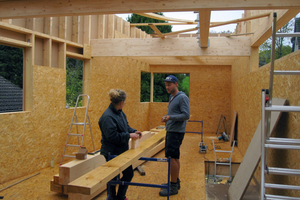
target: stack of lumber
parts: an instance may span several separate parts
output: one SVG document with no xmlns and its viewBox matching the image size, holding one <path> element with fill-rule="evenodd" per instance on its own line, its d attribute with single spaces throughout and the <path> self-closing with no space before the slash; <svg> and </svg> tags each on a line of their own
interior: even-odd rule
<svg viewBox="0 0 300 200">
<path fill-rule="evenodd" d="M 139 161 L 139 157 L 151 157 L 160 151 L 165 147 L 165 130 L 161 129 L 151 129 L 151 131 L 146 131 L 142 132 L 143 138 L 129 141 L 129 150 L 108 162 L 106 162 L 104 157 L 100 154 L 96 155 L 88 155 L 87 160 L 74 160 L 59 167 L 59 175 L 55 175 L 54 178 L 50 183 L 51 187 L 51 191 L 57 192 L 63 194 L 67 194 L 69 199 L 83 200 L 84 199 L 92 199 L 106 189 L 107 182 L 120 173 L 129 166 L 132 165 L 134 169 L 146 161 Z"/>
</svg>

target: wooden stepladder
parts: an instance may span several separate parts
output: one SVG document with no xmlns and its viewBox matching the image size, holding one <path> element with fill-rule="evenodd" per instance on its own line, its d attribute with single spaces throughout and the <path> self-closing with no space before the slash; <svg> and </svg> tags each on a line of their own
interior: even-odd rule
<svg viewBox="0 0 300 200">
<path fill-rule="evenodd" d="M 91 137 L 94 149 L 95 152 L 95 146 L 94 144 L 92 132 L 90 120 L 88 114 L 87 115 L 89 103 L 90 98 L 88 95 L 84 94 L 80 94 L 77 98 L 75 107 L 74 108 L 74 112 L 72 118 L 66 141 L 60 164 L 64 163 L 63 162 L 64 157 L 76 158 L 75 157 L 74 155 L 65 155 L 66 149 L 68 147 L 75 147 L 80 148 L 83 144 L 84 137 L 86 125 L 89 125 Z M 84 98 L 85 96 L 87 99 L 87 104 L 85 113 L 84 122 L 78 122 L 76 112 L 78 104 L 79 99 L 80 97 Z M 68 144 L 70 135 L 72 138 L 73 136 L 77 137 L 78 141 L 78 144 Z M 71 133 L 71 132 L 73 125 L 76 125 L 76 129 L 77 133 Z M 79 134 L 78 128 L 80 127 L 78 126 L 83 126 L 82 134 Z M 80 136 L 81 138 L 81 143 L 80 140 Z M 75 123 L 74 121 L 75 118 Z"/>
</svg>

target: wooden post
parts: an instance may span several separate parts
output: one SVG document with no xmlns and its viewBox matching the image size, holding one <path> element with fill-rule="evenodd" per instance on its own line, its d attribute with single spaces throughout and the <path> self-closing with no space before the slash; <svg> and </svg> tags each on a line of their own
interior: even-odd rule
<svg viewBox="0 0 300 200">
<path fill-rule="evenodd" d="M 43 66 L 47 66 L 51 67 L 51 63 L 52 59 L 51 60 L 52 52 L 52 39 L 48 38 L 50 39 L 46 39 L 46 37 L 43 41 Z"/>
<path fill-rule="evenodd" d="M 151 74 L 151 84 L 150 97 L 150 102 L 153 102 L 153 98 L 154 88 L 154 75 L 152 71 Z"/>
<path fill-rule="evenodd" d="M 108 16 L 108 22 L 107 29 L 108 27 L 107 32 L 108 36 L 106 36 L 110 39 L 114 38 L 115 26 L 115 15 L 111 14 L 109 15 Z"/>
<path fill-rule="evenodd" d="M 58 58 L 58 68 L 66 69 L 66 43 L 59 43 L 59 47 Z"/>
<path fill-rule="evenodd" d="M 63 16 L 64 17 L 59 17 L 59 28 L 58 33 L 59 31 L 59 36 L 57 37 L 64 39 L 66 39 L 66 22 L 67 18 Z"/>
<path fill-rule="evenodd" d="M 44 20 L 44 33 L 52 36 L 52 17 L 45 17 Z"/>
<path fill-rule="evenodd" d="M 23 74 L 23 110 L 26 111 L 31 111 L 32 109 L 33 104 L 32 100 L 33 92 L 33 81 L 32 83 L 33 77 L 33 73 L 34 57 L 35 39 L 35 35 L 33 34 L 28 34 L 30 35 L 26 35 L 26 40 L 27 42 L 32 44 L 32 47 L 26 47 L 24 50 L 24 55 Z"/>
<path fill-rule="evenodd" d="M 91 34 L 91 16 L 89 15 L 90 16 L 86 16 L 82 17 L 84 18 L 84 23 L 83 36 L 84 34 L 83 39 L 83 44 L 90 44 Z"/>
<path fill-rule="evenodd" d="M 79 38 L 78 37 L 79 28 L 78 24 L 79 26 L 78 22 L 79 18 L 78 20 L 78 16 L 73 16 L 72 19 L 72 42 L 74 42 L 78 43 Z"/>
</svg>

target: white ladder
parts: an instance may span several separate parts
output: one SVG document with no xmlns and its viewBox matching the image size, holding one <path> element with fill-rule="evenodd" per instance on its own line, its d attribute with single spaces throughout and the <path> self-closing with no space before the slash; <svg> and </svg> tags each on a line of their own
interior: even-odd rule
<svg viewBox="0 0 300 200">
<path fill-rule="evenodd" d="M 291 37 L 300 36 L 300 33 L 276 33 L 276 27 L 277 15 L 278 14 L 274 13 L 273 18 L 272 43 L 271 56 L 270 79 L 269 91 L 262 90 L 262 118 L 261 116 L 262 124 L 261 128 L 262 130 L 262 139 L 261 168 L 261 192 L 260 196 L 261 200 L 269 199 L 276 200 L 289 199 L 300 200 L 300 197 L 293 197 L 277 195 L 267 194 L 265 193 L 266 188 L 283 189 L 296 190 L 300 190 L 300 186 L 294 185 L 289 185 L 270 183 L 265 183 L 265 176 L 268 174 L 281 175 L 296 176 L 300 176 L 300 170 L 298 169 L 280 168 L 267 166 L 267 150 L 270 148 L 277 149 L 300 150 L 300 139 L 286 138 L 270 137 L 271 133 L 270 128 L 271 112 L 300 112 L 300 106 L 284 106 L 272 105 L 273 81 L 273 75 L 300 75 L 300 71 L 274 71 L 275 49 L 275 41 L 276 37 Z M 265 101 L 267 96 L 269 96 L 269 100 Z"/>
<path fill-rule="evenodd" d="M 88 114 L 87 115 L 89 103 L 90 98 L 89 96 L 85 94 L 80 94 L 82 95 L 78 95 L 74 109 L 74 113 L 73 114 L 72 119 L 68 133 L 61 160 L 61 163 L 62 165 L 64 157 L 75 158 L 75 156 L 73 155 L 65 155 L 66 148 L 69 147 L 75 147 L 79 148 L 82 147 L 84 138 L 84 136 L 86 125 L 89 125 L 91 137 L 94 149 L 95 152 L 95 146 L 94 144 L 92 132 L 90 120 Z M 80 122 L 80 124 L 77 119 L 76 111 L 78 103 L 80 97 L 84 98 L 84 96 L 87 97 L 87 104 L 85 114 L 84 122 Z M 78 145 L 72 144 L 68 144 L 69 138 L 71 136 L 76 136 L 78 140 Z M 73 125 L 76 125 L 77 134 L 71 133 L 72 127 Z M 83 129 L 82 134 L 79 134 L 78 130 L 78 126 L 83 126 Z M 81 142 L 79 141 L 79 137 L 81 137 Z M 75 121 L 74 123 L 74 119 L 75 117 Z M 88 119 L 88 123 L 87 121 Z"/>
</svg>

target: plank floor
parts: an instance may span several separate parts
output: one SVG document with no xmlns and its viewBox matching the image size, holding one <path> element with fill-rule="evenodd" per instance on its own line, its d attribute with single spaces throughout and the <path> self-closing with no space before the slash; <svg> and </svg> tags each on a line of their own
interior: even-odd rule
<svg viewBox="0 0 300 200">
<path fill-rule="evenodd" d="M 206 154 L 199 154 L 199 143 L 201 139 L 200 135 L 192 133 L 186 133 L 181 149 L 181 168 L 180 172 L 181 186 L 178 195 L 171 196 L 170 199 L 175 200 L 199 200 L 206 199 L 205 186 L 205 161 L 214 161 L 214 153 L 212 143 L 212 139 L 214 139 L 217 146 L 218 146 L 223 150 L 230 150 L 231 148 L 228 142 L 218 141 L 217 137 L 213 134 L 204 134 L 204 141 L 207 145 L 208 149 Z M 60 195 L 54 192 L 50 191 L 50 182 L 55 174 L 58 174 L 59 165 L 57 164 L 54 169 L 48 168 L 41 170 L 40 174 L 0 192 L 0 196 L 4 196 L 4 200 L 9 199 L 24 200 L 41 199 L 45 200 L 60 199 L 65 200 L 69 198 L 65 195 Z M 141 176 L 136 170 L 134 173 L 133 182 L 157 184 L 165 183 L 167 180 L 167 163 L 155 162 L 147 162 L 141 165 L 147 175 Z M 127 193 L 127 198 L 130 200 L 136 200 L 141 199 L 145 200 L 162 199 L 166 199 L 166 197 L 160 197 L 159 194 L 160 188 L 151 188 L 145 187 L 129 186 Z M 235 162 L 242 162 L 242 156 L 237 147 L 234 150 L 232 161 Z M 27 176 L 0 185 L 0 189 L 12 184 L 27 177 Z M 106 200 L 106 190 L 93 199 L 98 200 Z M 159 158 L 164 158 L 164 150 L 153 156 Z"/>
</svg>

